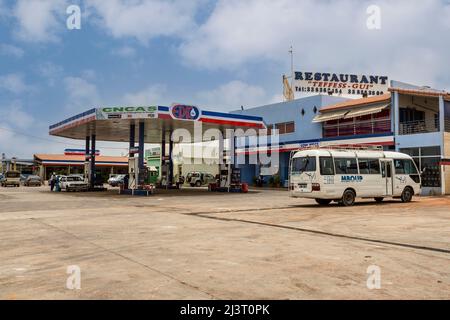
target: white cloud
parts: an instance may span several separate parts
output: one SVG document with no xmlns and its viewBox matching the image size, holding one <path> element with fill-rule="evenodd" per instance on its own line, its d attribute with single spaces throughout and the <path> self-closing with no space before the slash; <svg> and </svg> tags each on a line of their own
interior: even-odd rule
<svg viewBox="0 0 450 320">
<path fill-rule="evenodd" d="M 195 26 L 194 17 L 200 1 L 171 0 L 173 1 L 153 0 L 130 1 L 116 0 L 103 1 L 101 0 L 88 0 L 86 2 L 88 9 L 96 13 L 100 20 L 100 24 L 107 29 L 110 34 L 117 38 L 128 37 L 133 37 L 144 43 L 148 42 L 150 39 L 161 36 L 172 36 L 179 37 L 191 31 Z"/>
<path fill-rule="evenodd" d="M 7 44 L 0 44 L 0 55 L 13 56 L 11 57 L 19 58 L 23 57 L 24 54 L 24 50 L 21 48 L 13 45 Z"/>
<path fill-rule="evenodd" d="M 20 101 L 15 101 L 5 107 L 2 107 L 2 111 L 0 111 L 0 117 L 7 120 L 10 123 L 14 124 L 15 127 L 23 129 L 28 127 L 33 124 L 35 120 L 29 113 L 24 110 L 22 105 Z"/>
<path fill-rule="evenodd" d="M 359 72 L 370 72 L 388 74 L 392 78 L 408 81 L 418 79 L 422 82 L 438 86 L 443 85 L 437 79 L 450 73 L 450 66 L 447 59 L 450 48 L 450 41 L 444 41 L 449 33 L 450 3 L 443 1 L 427 0 L 418 2 L 403 0 L 396 1 L 382 0 L 375 2 L 381 9 L 381 30 L 368 30 L 366 26 L 367 15 L 366 10 L 374 1 L 363 1 L 343 0 L 339 1 L 287 0 L 220 0 L 206 21 L 181 44 L 179 51 L 188 65 L 211 69 L 241 70 L 256 62 L 273 62 L 283 66 L 283 70 L 288 70 L 289 61 L 288 50 L 290 45 L 294 45 L 296 66 L 313 71 Z M 402 62 L 409 60 L 409 67 Z"/>
<path fill-rule="evenodd" d="M 201 104 L 210 109 L 219 108 L 224 111 L 229 111 L 238 109 L 242 106 L 246 107 L 250 107 L 270 102 L 270 100 L 267 96 L 263 88 L 256 86 L 250 85 L 241 81 L 235 80 L 220 86 L 212 90 L 199 92 L 196 96 L 197 101 Z"/>
<path fill-rule="evenodd" d="M 15 156 L 25 158 L 32 158 L 33 153 L 52 152 L 57 150 L 61 151 L 63 148 L 61 144 L 53 143 L 45 139 L 48 133 L 48 124 L 33 117 L 28 111 L 24 109 L 21 101 L 17 100 L 2 107 L 0 111 L 0 153 L 5 153 L 7 157 Z"/>
<path fill-rule="evenodd" d="M 65 10 L 67 6 L 67 0 L 42 0 L 38 1 L 32 0 L 18 0 L 13 10 L 13 14 L 17 20 L 18 25 L 18 29 L 14 31 L 15 35 L 21 40 L 31 42 L 50 42 L 58 40 L 57 33 L 66 27 L 64 19 L 58 20 L 58 16 L 65 17 Z"/>
<path fill-rule="evenodd" d="M 130 58 L 135 56 L 136 54 L 136 50 L 133 48 L 129 46 L 125 46 L 115 49 L 112 50 L 112 54 L 118 56 L 125 58 Z"/>
<path fill-rule="evenodd" d="M 9 74 L 0 76 L 0 90 L 4 89 L 2 90 L 8 91 L 15 94 L 18 94 L 30 89 L 30 87 L 26 85 L 26 84 L 23 79 L 22 75 L 14 73 L 11 74 Z"/>
<path fill-rule="evenodd" d="M 62 77 L 64 69 L 63 67 L 54 63 L 48 61 L 38 65 L 36 68 L 37 73 L 41 76 L 47 79 L 48 83 L 50 86 L 54 86 L 57 81 Z"/>
<path fill-rule="evenodd" d="M 78 112 L 85 111 L 91 108 L 99 106 L 101 100 L 97 89 L 96 85 L 90 82 L 83 78 L 79 77 L 64 77 L 64 83 L 67 94 L 67 103 L 66 108 L 72 115 Z"/>
<path fill-rule="evenodd" d="M 167 104 L 166 98 L 166 86 L 159 84 L 154 85 L 149 85 L 144 89 L 133 93 L 129 93 L 124 95 L 123 102 L 128 105 L 144 105 Z"/>
</svg>

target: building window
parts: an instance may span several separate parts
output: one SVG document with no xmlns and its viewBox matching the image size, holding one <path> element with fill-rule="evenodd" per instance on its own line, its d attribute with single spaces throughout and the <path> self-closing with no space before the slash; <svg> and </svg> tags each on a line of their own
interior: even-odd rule
<svg viewBox="0 0 450 320">
<path fill-rule="evenodd" d="M 286 127 L 285 132 L 287 133 L 291 133 L 295 132 L 295 123 L 293 122 L 288 122 L 287 124 L 286 122 Z"/>
<path fill-rule="evenodd" d="M 405 153 L 411 156 L 419 169 L 421 173 L 422 179 L 422 187 L 441 187 L 441 175 L 439 163 L 441 159 L 441 151 L 439 146 L 430 146 L 432 147 L 412 148 L 404 148 L 400 149 L 400 152 Z"/>
<path fill-rule="evenodd" d="M 294 133 L 295 131 L 295 122 L 286 122 L 284 123 L 278 123 L 274 125 L 275 127 L 279 132 L 277 132 L 281 135 L 283 134 Z"/>
<path fill-rule="evenodd" d="M 275 124 L 275 129 L 277 129 L 279 134 L 282 135 L 280 134 L 284 134 L 286 133 L 285 130 L 285 123 L 277 123 L 279 124 Z"/>
</svg>

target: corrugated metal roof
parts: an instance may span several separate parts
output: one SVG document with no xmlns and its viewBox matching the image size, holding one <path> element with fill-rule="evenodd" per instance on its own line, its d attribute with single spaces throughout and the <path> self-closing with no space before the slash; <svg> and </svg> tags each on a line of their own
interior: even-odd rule
<svg viewBox="0 0 450 320">
<path fill-rule="evenodd" d="M 65 162 L 63 161 L 72 162 L 85 162 L 85 155 L 75 155 L 53 154 L 35 154 L 34 156 L 36 160 L 45 162 L 46 161 L 58 161 Z M 96 162 L 103 162 L 123 164 L 124 163 L 128 163 L 128 157 L 110 156 L 96 156 Z"/>
<path fill-rule="evenodd" d="M 392 88 L 387 89 L 392 92 L 397 92 L 401 94 L 406 94 L 422 96 L 431 97 L 437 97 L 439 96 L 450 97 L 450 93 L 449 93 L 445 91 L 437 90 L 430 88 L 413 89 L 397 88 L 394 87 Z"/>
<path fill-rule="evenodd" d="M 391 94 L 387 92 L 387 94 L 358 99 L 355 99 L 346 101 L 332 105 L 326 106 L 320 109 L 320 112 L 323 113 L 331 111 L 334 111 L 338 109 L 352 109 L 352 108 L 364 106 L 374 104 L 382 103 L 386 103 L 390 102 L 391 98 Z"/>
</svg>

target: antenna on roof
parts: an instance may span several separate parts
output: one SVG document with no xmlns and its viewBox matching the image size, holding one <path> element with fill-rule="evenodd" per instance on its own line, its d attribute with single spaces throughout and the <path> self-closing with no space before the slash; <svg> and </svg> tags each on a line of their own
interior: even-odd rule
<svg viewBox="0 0 450 320">
<path fill-rule="evenodd" d="M 291 57 L 291 75 L 289 76 L 283 75 L 283 93 L 285 101 L 291 101 L 295 99 L 293 88 L 294 75 L 293 56 L 293 48 L 294 47 L 290 46 L 290 50 L 288 51 Z M 290 82 L 287 80 L 290 79 Z"/>
</svg>

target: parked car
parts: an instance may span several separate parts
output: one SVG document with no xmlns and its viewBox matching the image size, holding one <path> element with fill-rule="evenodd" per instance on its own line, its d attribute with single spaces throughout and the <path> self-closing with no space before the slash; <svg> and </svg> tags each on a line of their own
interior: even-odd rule
<svg viewBox="0 0 450 320">
<path fill-rule="evenodd" d="M 20 172 L 18 171 L 7 171 L 4 176 L 4 177 L 1 181 L 1 185 L 4 187 L 10 186 L 19 187 L 20 185 Z"/>
<path fill-rule="evenodd" d="M 119 175 L 116 175 L 109 178 L 107 182 L 108 182 L 109 185 L 113 187 L 116 187 L 124 183 L 125 175 L 123 174 Z"/>
<path fill-rule="evenodd" d="M 20 174 L 20 183 L 23 184 L 24 184 L 24 183 L 28 176 L 32 175 L 30 174 Z"/>
<path fill-rule="evenodd" d="M 61 176 L 60 179 L 60 184 L 61 190 L 64 190 L 68 192 L 71 191 L 87 191 L 88 189 L 88 185 L 80 176 L 76 175 L 70 175 L 68 176 Z"/>
<path fill-rule="evenodd" d="M 186 182 L 192 187 L 198 187 L 212 183 L 216 182 L 215 178 L 212 174 L 203 172 L 189 172 L 186 177 Z"/>
<path fill-rule="evenodd" d="M 40 186 L 42 185 L 42 181 L 40 177 L 35 175 L 28 175 L 23 183 L 24 186 Z"/>
</svg>

